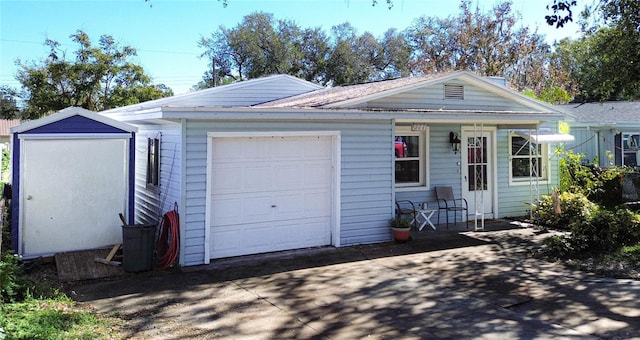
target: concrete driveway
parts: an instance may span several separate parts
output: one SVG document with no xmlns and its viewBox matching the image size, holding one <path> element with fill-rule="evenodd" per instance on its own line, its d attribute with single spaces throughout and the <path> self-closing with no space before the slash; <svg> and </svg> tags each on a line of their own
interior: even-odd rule
<svg viewBox="0 0 640 340">
<path fill-rule="evenodd" d="M 438 338 L 537 339 L 640 338 L 640 281 L 601 278 L 532 258 L 531 253 L 548 234 L 525 228 L 506 229 L 504 220 L 488 224 L 489 232 L 471 232 L 423 231 L 407 244 L 388 243 L 335 249 L 329 248 L 289 252 L 216 261 L 211 265 L 169 273 L 156 272 L 133 275 L 121 280 L 89 283 L 71 287 L 76 300 L 89 304 L 101 313 L 120 316 L 128 321 L 127 337 L 145 339 L 211 338 L 220 339 L 296 339 L 306 338 L 349 339 L 433 339 Z"/>
</svg>

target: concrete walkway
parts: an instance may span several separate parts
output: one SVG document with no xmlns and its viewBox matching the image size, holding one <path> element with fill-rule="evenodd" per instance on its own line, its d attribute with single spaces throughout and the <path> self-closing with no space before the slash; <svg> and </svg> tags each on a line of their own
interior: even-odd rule
<svg viewBox="0 0 640 340">
<path fill-rule="evenodd" d="M 439 338 L 454 339 L 583 339 L 596 338 L 619 339 L 640 338 L 640 281 L 600 278 L 532 258 L 531 253 L 548 234 L 538 233 L 532 228 L 507 229 L 504 221 L 488 225 L 485 232 L 425 231 L 414 235 L 414 240 L 405 244 L 388 243 L 335 249 L 327 248 L 213 261 L 212 265 L 186 269 L 181 272 L 136 274 L 121 280 L 90 283 L 71 287 L 76 300 L 89 304 L 101 313 L 118 315 L 128 320 L 127 338 L 289 339 L 315 338 L 340 339 L 434 339 Z"/>
</svg>

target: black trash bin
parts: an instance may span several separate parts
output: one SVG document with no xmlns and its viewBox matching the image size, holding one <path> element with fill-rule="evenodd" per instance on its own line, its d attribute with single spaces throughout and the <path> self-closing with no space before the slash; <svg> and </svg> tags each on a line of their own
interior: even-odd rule
<svg viewBox="0 0 640 340">
<path fill-rule="evenodd" d="M 155 239 L 156 225 L 152 224 L 136 224 L 132 225 L 122 225 L 123 237 L 123 242 L 122 246 L 123 252 L 123 270 L 126 272 L 134 272 L 147 271 L 153 269 L 153 263 L 155 243 Z"/>
</svg>

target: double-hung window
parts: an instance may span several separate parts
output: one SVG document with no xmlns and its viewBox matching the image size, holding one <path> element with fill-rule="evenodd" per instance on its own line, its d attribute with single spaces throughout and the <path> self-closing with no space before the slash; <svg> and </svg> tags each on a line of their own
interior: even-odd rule
<svg viewBox="0 0 640 340">
<path fill-rule="evenodd" d="M 427 147 L 426 143 L 428 131 L 428 126 L 417 131 L 412 130 L 411 126 L 397 126 L 396 129 L 394 145 L 395 161 L 395 181 L 396 187 L 410 187 L 427 186 L 427 173 L 426 168 L 427 164 L 426 159 Z"/>
<path fill-rule="evenodd" d="M 548 179 L 548 144 L 538 144 L 532 143 L 527 139 L 518 135 L 510 135 L 510 178 L 511 182 L 524 182 L 532 179 L 544 180 Z"/>
</svg>

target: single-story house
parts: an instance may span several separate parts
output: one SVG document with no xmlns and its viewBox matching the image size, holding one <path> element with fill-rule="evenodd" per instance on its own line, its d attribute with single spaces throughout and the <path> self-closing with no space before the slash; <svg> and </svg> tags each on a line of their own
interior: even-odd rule
<svg viewBox="0 0 640 340">
<path fill-rule="evenodd" d="M 133 203 L 135 132 L 137 128 L 81 108 L 70 107 L 40 119 L 25 122 L 12 128 L 12 184 L 11 205 L 12 247 L 17 253 L 25 258 L 48 256 L 61 252 L 99 248 L 122 243 L 122 223 L 119 217 L 120 212 L 129 218 L 129 224 L 133 221 Z"/>
<path fill-rule="evenodd" d="M 568 115 L 568 123 L 571 129 L 571 133 L 575 138 L 573 145 L 567 148 L 577 154 L 584 154 L 586 163 L 602 166 L 609 166 L 613 165 L 637 167 L 640 161 L 640 102 L 634 101 L 614 101 L 612 102 L 578 103 L 561 105 L 556 106 Z"/>
<path fill-rule="evenodd" d="M 451 186 L 456 196 L 469 200 L 469 218 L 473 220 L 527 215 L 534 195 L 548 193 L 558 182 L 558 158 L 551 152 L 556 143 L 570 139 L 557 133 L 559 123 L 566 115 L 556 108 L 509 90 L 501 79 L 481 77 L 465 70 L 422 77 L 414 77 L 327 88 L 287 75 L 276 75 L 104 111 L 102 115 L 137 126 L 135 214 L 136 223 L 155 222 L 165 212 L 177 206 L 180 213 L 180 264 L 186 266 L 208 264 L 211 259 L 317 246 L 341 246 L 388 241 L 392 239 L 388 221 L 394 214 L 396 200 L 408 199 L 418 202 L 434 201 L 435 186 Z"/>
</svg>

